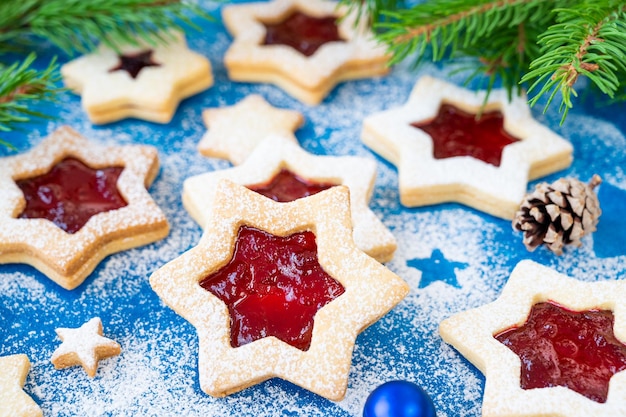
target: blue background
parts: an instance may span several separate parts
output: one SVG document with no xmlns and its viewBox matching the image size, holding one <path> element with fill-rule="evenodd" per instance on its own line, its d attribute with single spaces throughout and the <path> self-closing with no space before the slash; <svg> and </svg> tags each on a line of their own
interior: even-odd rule
<svg viewBox="0 0 626 417">
<path fill-rule="evenodd" d="M 540 106 L 532 110 L 537 118 L 573 143 L 575 150 L 572 168 L 541 180 L 551 181 L 567 175 L 586 181 L 596 172 L 605 179 L 598 192 L 603 212 L 596 234 L 585 238 L 583 246 L 558 257 L 543 249 L 530 253 L 523 247 L 521 234 L 513 231 L 510 223 L 453 203 L 421 208 L 406 208 L 399 205 L 396 169 L 368 150 L 359 140 L 361 121 L 369 114 L 403 104 L 418 76 L 429 73 L 461 84 L 463 77 L 447 75 L 452 66 L 425 65 L 416 71 L 400 64 L 388 77 L 342 83 L 318 106 L 305 106 L 273 86 L 230 82 L 221 60 L 231 40 L 220 23 L 217 6 L 205 1 L 202 6 L 217 17 L 216 23 L 194 18 L 204 31 L 187 33 L 190 47 L 210 58 L 216 83 L 209 90 L 182 102 L 172 122 L 164 126 L 138 120 L 127 120 L 103 126 L 92 126 L 80 107 L 80 97 L 64 92 L 56 103 L 40 106 L 55 119 L 29 124 L 24 131 L 6 134 L 2 137 L 17 146 L 17 152 L 0 146 L 0 157 L 26 151 L 59 126 L 67 124 L 95 142 L 110 144 L 148 144 L 159 148 L 162 172 L 149 190 L 171 222 L 171 234 L 162 241 L 111 256 L 104 260 L 80 287 L 72 291 L 63 290 L 33 268 L 22 265 L 0 265 L 0 355 L 27 353 L 33 365 L 24 388 L 50 416 L 166 416 L 171 415 L 306 416 L 360 416 L 366 396 L 378 385 L 392 379 L 405 379 L 418 383 L 431 395 L 439 416 L 479 416 L 484 382 L 481 373 L 438 337 L 438 322 L 456 312 L 494 300 L 515 264 L 529 258 L 585 281 L 623 279 L 626 256 L 626 174 L 625 105 L 614 105 L 597 109 L 589 96 L 576 106 L 562 127 L 555 107 L 542 114 Z M 306 123 L 296 134 L 303 148 L 314 154 L 357 155 L 378 161 L 378 178 L 370 206 L 397 237 L 399 247 L 393 260 L 386 265 L 409 283 L 412 291 L 402 303 L 357 338 L 346 399 L 336 404 L 282 380 L 273 379 L 223 399 L 210 398 L 199 389 L 196 363 L 198 342 L 195 329 L 161 302 L 147 283 L 151 272 L 196 244 L 202 232 L 183 209 L 180 198 L 181 184 L 186 177 L 231 166 L 228 162 L 199 156 L 195 147 L 206 130 L 201 119 L 202 109 L 234 104 L 250 93 L 262 94 L 275 107 L 296 109 L 304 114 Z M 79 367 L 56 371 L 48 359 L 60 342 L 53 330 L 58 327 L 77 327 L 96 315 L 102 318 L 105 334 L 122 344 L 122 355 L 101 362 L 96 378 L 90 380 Z M 49 45 L 39 45 L 37 65 L 43 68 L 54 54 L 63 63 L 70 59 Z"/>
</svg>

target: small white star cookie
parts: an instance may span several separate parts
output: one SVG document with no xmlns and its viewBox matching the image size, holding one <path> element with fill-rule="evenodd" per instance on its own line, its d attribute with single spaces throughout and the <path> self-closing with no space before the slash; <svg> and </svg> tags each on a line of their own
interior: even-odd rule
<svg viewBox="0 0 626 417">
<path fill-rule="evenodd" d="M 212 211 L 205 226 L 205 232 L 198 245 L 156 271 L 150 278 L 150 284 L 163 301 L 197 328 L 199 339 L 199 375 L 201 389 L 212 396 L 224 396 L 274 377 L 283 378 L 331 400 L 340 400 L 345 393 L 353 348 L 358 333 L 378 319 L 401 301 L 408 291 L 408 286 L 397 276 L 372 258 L 357 249 L 352 238 L 348 187 L 337 186 L 309 197 L 286 203 L 279 203 L 227 180 L 218 183 Z M 233 334 L 238 318 L 230 314 L 232 306 L 202 286 L 208 277 L 213 276 L 234 265 L 236 271 L 230 285 L 245 285 L 250 277 L 262 291 L 251 295 L 237 306 L 255 302 L 266 290 L 275 295 L 264 300 L 270 304 L 249 310 L 253 318 L 268 314 L 268 327 L 283 325 L 286 318 L 299 319 L 300 314 L 284 314 L 285 304 L 276 292 L 297 303 L 296 307 L 310 305 L 310 292 L 304 291 L 304 301 L 295 296 L 308 285 L 315 284 L 309 276 L 309 263 L 302 263 L 299 255 L 280 257 L 288 248 L 280 246 L 277 256 L 261 242 L 253 239 L 247 249 L 256 255 L 244 255 L 245 262 L 239 263 L 237 255 L 244 245 L 238 240 L 244 230 L 256 229 L 258 234 L 271 240 L 300 242 L 301 236 L 313 234 L 315 251 L 311 256 L 311 244 L 298 243 L 296 247 L 307 251 L 306 259 L 314 261 L 335 285 L 339 284 L 346 290 L 319 309 L 314 315 L 309 347 L 302 349 L 284 341 L 281 336 L 272 333 L 233 348 Z M 253 258 L 275 257 L 281 259 L 268 265 L 256 265 Z M 285 288 L 278 280 L 286 279 L 291 283 Z M 265 267 L 275 271 L 280 277 L 271 272 L 267 276 Z"/>
<path fill-rule="evenodd" d="M 381 262 L 390 261 L 397 246 L 395 239 L 391 233 L 368 207 L 368 202 L 375 182 L 376 168 L 374 161 L 357 157 L 318 156 L 308 153 L 289 138 L 273 135 L 267 137 L 241 165 L 230 169 L 214 171 L 188 178 L 183 185 L 183 202 L 186 209 L 200 225 L 206 224 L 212 208 L 217 183 L 223 178 L 248 187 L 270 183 L 283 169 L 313 183 L 329 183 L 337 185 L 346 185 L 350 190 L 351 214 L 354 227 L 354 239 L 358 248 Z"/>
<path fill-rule="evenodd" d="M 481 111 L 485 96 L 485 91 L 474 92 L 428 76 L 423 76 L 416 83 L 407 102 L 402 106 L 370 115 L 363 122 L 362 141 L 377 153 L 397 166 L 399 175 L 400 198 L 403 205 L 411 207 L 428 205 L 446 202 L 458 202 L 498 217 L 512 220 L 525 194 L 528 181 L 568 167 L 572 160 L 572 145 L 567 141 L 536 121 L 532 116 L 525 97 L 514 97 L 509 101 L 505 90 L 493 90 L 483 110 L 483 116 L 492 111 L 501 112 L 504 133 L 515 138 L 511 143 L 496 151 L 490 149 L 491 144 L 469 144 L 480 152 L 495 152 L 500 165 L 494 164 L 470 155 L 435 158 L 436 148 L 432 137 L 423 129 L 412 125 L 426 125 L 440 117 L 443 106 L 457 108 L 473 121 L 475 115 Z M 486 140 L 486 133 L 467 136 L 477 140 Z M 459 131 L 447 132 L 447 137 L 455 138 Z M 446 142 L 440 147 L 446 151 Z"/>
<path fill-rule="evenodd" d="M 626 344 L 626 307 L 623 301 L 626 297 L 626 284 L 623 280 L 611 281 L 585 282 L 570 278 L 542 265 L 529 261 L 522 261 L 516 266 L 498 299 L 491 303 L 456 314 L 442 322 L 439 329 L 443 339 L 453 346 L 485 375 L 486 380 L 481 414 L 486 417 L 518 416 L 523 417 L 555 416 L 584 417 L 592 416 L 619 417 L 626 415 Z M 599 372 L 583 367 L 586 371 L 577 371 L 573 364 L 599 357 L 593 350 L 602 348 L 610 343 L 619 346 L 622 366 L 620 372 L 611 371 L 606 400 L 592 398 L 591 394 L 574 389 L 584 377 L 594 378 Z M 526 343 L 524 354 L 534 350 L 540 353 L 539 361 L 525 355 L 523 370 L 520 358 L 509 345 L 496 339 L 508 331 L 517 331 L 528 325 L 536 306 L 558 306 L 568 315 L 561 323 L 554 318 L 545 321 L 532 320 L 540 328 L 518 338 Z M 609 335 L 602 332 L 595 335 L 588 330 L 569 330 L 565 327 L 578 321 L 580 326 L 609 319 L 590 317 L 593 311 L 612 312 L 614 323 Z M 550 377 L 553 385 L 537 385 L 524 389 L 522 383 L 527 372 L 533 378 Z M 593 366 L 609 363 L 603 352 Z M 574 375 L 571 382 L 561 380 L 566 374 Z M 540 372 L 548 368 L 547 373 L 533 376 L 531 372 Z"/>
<path fill-rule="evenodd" d="M 103 359 L 121 354 L 121 348 L 119 344 L 113 340 L 103 336 L 103 328 L 99 316 L 91 319 L 78 328 L 57 328 L 56 332 L 62 343 L 52 354 L 51 361 L 56 369 L 63 369 L 69 367 L 80 365 L 91 378 L 95 377 L 97 370 L 99 361 Z"/>
<path fill-rule="evenodd" d="M 0 357 L 0 416 L 7 417 L 41 417 L 43 414 L 41 409 L 30 396 L 23 391 L 23 387 L 30 368 L 30 362 L 27 356 L 23 354 L 17 354 L 13 355 Z"/>
<path fill-rule="evenodd" d="M 297 144 L 297 140 L 293 133 L 305 122 L 302 114 L 296 111 L 276 108 L 269 104 L 262 96 L 252 94 L 248 96 L 233 106 L 207 109 L 203 113 L 203 119 L 208 130 L 199 143 L 198 148 L 199 152 L 206 156 L 227 159 L 235 165 L 241 164 L 264 138 L 272 133 L 288 138 Z"/>
<path fill-rule="evenodd" d="M 104 124 L 131 117 L 161 123 L 168 123 L 172 118 L 180 101 L 207 89 L 214 83 L 210 63 L 207 58 L 188 49 L 184 36 L 180 33 L 165 34 L 164 38 L 172 37 L 166 45 L 153 46 L 139 39 L 139 45 L 125 45 L 120 47 L 120 56 L 116 51 L 105 45 L 101 45 L 95 52 L 82 56 L 63 65 L 61 71 L 65 85 L 82 97 L 82 104 L 90 120 L 96 124 Z"/>
<path fill-rule="evenodd" d="M 0 159 L 0 263 L 25 263 L 33 266 L 64 288 L 72 289 L 81 284 L 103 258 L 110 254 L 150 243 L 163 238 L 169 233 L 169 223 L 146 189 L 156 177 L 159 169 L 158 155 L 155 148 L 148 146 L 101 146 L 90 142 L 69 127 L 61 127 L 28 152 Z M 62 228 L 66 226 L 65 219 L 56 223 L 44 217 L 34 218 L 21 217 L 29 206 L 24 192 L 17 184 L 46 175 L 68 158 L 77 160 L 92 172 L 94 183 L 78 181 L 77 189 L 82 190 L 71 197 L 64 196 L 64 186 L 45 184 L 34 187 L 33 201 L 49 204 L 52 196 L 58 195 L 67 200 L 63 202 L 64 206 L 53 206 L 48 210 L 58 214 L 72 206 L 76 208 L 90 207 L 90 203 L 83 201 L 84 193 L 101 187 L 102 181 L 102 169 L 117 167 L 122 168 L 113 190 L 101 190 L 105 197 L 118 193 L 124 204 L 119 208 L 93 214 L 75 231 L 69 232 Z"/>
<path fill-rule="evenodd" d="M 354 14 L 346 15 L 346 9 L 338 6 L 336 2 L 321 0 L 275 0 L 268 2 L 256 2 L 225 6 L 222 14 L 225 25 L 234 38 L 233 43 L 227 51 L 224 60 L 230 78 L 236 81 L 273 83 L 294 97 L 307 104 L 318 104 L 340 81 L 383 75 L 390 71 L 387 65 L 389 58 L 384 47 L 375 41 L 371 32 L 366 29 L 365 19 L 356 27 Z M 312 55 L 308 56 L 285 44 L 265 44 L 267 25 L 274 25 L 282 22 L 297 12 L 315 18 L 338 17 L 338 34 L 341 40 L 322 44 Z M 295 22 L 292 26 L 299 27 L 309 27 L 305 24 Z M 296 35 L 291 31 L 286 39 L 293 39 Z"/>
</svg>

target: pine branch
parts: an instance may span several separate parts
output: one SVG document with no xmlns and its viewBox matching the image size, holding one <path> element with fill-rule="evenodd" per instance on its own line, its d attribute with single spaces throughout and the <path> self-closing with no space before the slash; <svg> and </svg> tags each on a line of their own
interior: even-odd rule
<svg viewBox="0 0 626 417">
<path fill-rule="evenodd" d="M 54 59 L 44 71 L 37 71 L 31 67 L 36 55 L 32 52 L 21 63 L 17 62 L 7 67 L 0 66 L 0 130 L 5 132 L 13 130 L 16 124 L 28 122 L 31 117 L 46 118 L 44 114 L 30 110 L 27 104 L 36 102 L 53 100 L 62 89 L 55 85 L 60 79 L 58 72 L 58 66 Z M 0 140 L 5 145 L 10 145 Z"/>
<path fill-rule="evenodd" d="M 548 96 L 548 105 L 559 91 L 562 98 L 560 110 L 564 119 L 572 105 L 571 97 L 577 95 L 573 87 L 578 76 L 584 75 L 605 94 L 612 98 L 626 100 L 626 19 L 626 7 L 622 0 L 430 0 L 406 9 L 388 9 L 387 0 L 341 0 L 361 12 L 383 17 L 374 22 L 378 39 L 387 45 L 395 63 L 408 58 L 413 59 L 416 65 L 429 58 L 433 61 L 474 58 L 469 64 L 459 68 L 469 72 L 467 83 L 478 76 L 488 76 L 488 91 L 498 80 L 510 94 L 529 86 L 536 94 L 531 101 L 534 105 L 542 96 Z"/>
<path fill-rule="evenodd" d="M 624 96 L 624 78 L 626 74 L 626 5 L 620 1 L 608 0 L 600 1 L 595 0 L 582 2 L 568 9 L 557 9 L 557 22 L 538 38 L 543 55 L 534 60 L 530 65 L 530 71 L 522 78 L 523 82 L 533 81 L 528 91 L 537 91 L 530 103 L 535 104 L 542 95 L 548 95 L 547 107 L 560 91 L 561 103 L 559 109 L 562 114 L 562 122 L 572 107 L 572 96 L 577 96 L 574 86 L 580 75 L 587 76 L 598 89 L 611 98 Z"/>
<path fill-rule="evenodd" d="M 0 3 L 0 52 L 15 49 L 15 45 L 28 46 L 31 36 L 47 39 L 69 54 L 76 52 L 84 53 L 94 48 L 98 42 L 103 41 L 113 47 L 121 42 L 136 43 L 135 37 L 154 42 L 153 35 L 167 28 L 181 28 L 181 22 L 192 25 L 186 14 L 190 11 L 208 17 L 196 6 L 187 4 L 177 0 L 6 0 Z"/>
</svg>

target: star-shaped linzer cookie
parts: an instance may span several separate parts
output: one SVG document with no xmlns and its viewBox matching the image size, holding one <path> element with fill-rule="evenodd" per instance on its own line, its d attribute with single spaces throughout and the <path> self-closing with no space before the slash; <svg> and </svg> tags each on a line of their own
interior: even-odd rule
<svg viewBox="0 0 626 417">
<path fill-rule="evenodd" d="M 41 409 L 30 396 L 23 391 L 23 387 L 30 368 L 30 362 L 27 356 L 23 354 L 17 354 L 13 355 L 0 357 L 0 416 L 13 417 L 41 417 L 43 414 Z"/>
<path fill-rule="evenodd" d="M 170 230 L 167 220 L 146 189 L 156 177 L 159 167 L 157 150 L 149 146 L 101 146 L 90 142 L 69 127 L 61 127 L 28 152 L 0 160 L 0 263 L 24 263 L 32 265 L 65 289 L 72 289 L 81 284 L 103 258 L 110 254 L 153 242 L 167 236 Z"/>
<path fill-rule="evenodd" d="M 352 237 L 348 190 L 346 186 L 337 186 L 308 197 L 285 203 L 279 203 L 226 179 L 219 182 L 203 236 L 198 245 L 156 271 L 150 278 L 150 284 L 163 301 L 196 327 L 199 337 L 199 376 L 201 389 L 212 396 L 225 396 L 273 377 L 283 378 L 331 400 L 340 400 L 345 393 L 353 348 L 357 334 L 385 314 L 407 294 L 409 288 L 401 279 L 355 246 Z M 313 307 L 313 326 L 307 325 Z"/>
<path fill-rule="evenodd" d="M 264 192 L 260 188 L 266 189 L 265 196 L 270 192 L 275 200 L 284 202 L 307 196 L 330 186 L 344 184 L 350 189 L 351 213 L 354 230 L 354 239 L 358 248 L 381 262 L 390 261 L 397 246 L 395 239 L 391 233 L 368 207 L 368 202 L 375 182 L 376 168 L 374 161 L 363 158 L 347 156 L 316 156 L 305 151 L 290 138 L 273 135 L 267 137 L 241 165 L 230 169 L 214 171 L 188 178 L 184 183 L 183 192 L 183 202 L 187 210 L 200 225 L 207 224 L 214 200 L 216 186 L 220 179 L 225 178 L 249 188 Z M 313 191 L 308 190 L 313 187 Z"/>
<path fill-rule="evenodd" d="M 384 47 L 376 43 L 371 32 L 366 27 L 366 18 L 355 26 L 355 16 L 335 2 L 322 0 L 274 0 L 269 2 L 256 2 L 225 6 L 222 13 L 224 22 L 234 39 L 224 58 L 229 77 L 236 81 L 273 83 L 304 103 L 316 105 L 341 81 L 387 74 L 389 57 Z"/>
<path fill-rule="evenodd" d="M 458 202 L 498 217 L 512 220 L 525 194 L 528 181 L 568 167 L 571 163 L 573 150 L 570 143 L 536 121 L 532 116 L 525 97 L 514 97 L 509 101 L 505 90 L 492 90 L 485 105 L 485 91 L 474 92 L 428 76 L 423 76 L 416 83 L 407 102 L 402 106 L 368 116 L 363 122 L 362 141 L 377 153 L 397 166 L 399 174 L 400 199 L 403 205 L 410 207 L 450 202 Z"/>
<path fill-rule="evenodd" d="M 101 319 L 97 317 L 91 319 L 78 328 L 60 328 L 56 329 L 56 333 L 63 342 L 53 353 L 51 360 L 56 369 L 61 369 L 78 365 L 82 366 L 89 377 L 95 377 L 97 370 L 99 361 L 103 359 L 121 354 L 121 348 L 119 344 L 113 340 L 103 336 L 103 329 Z"/>
<path fill-rule="evenodd" d="M 182 33 L 169 32 L 160 36 L 169 42 L 157 46 L 142 40 L 137 40 L 138 45 L 121 45 L 118 52 L 103 44 L 94 52 L 78 58 L 63 65 L 61 71 L 65 85 L 82 97 L 82 104 L 90 120 L 96 124 L 104 124 L 131 117 L 161 123 L 168 123 L 172 118 L 181 100 L 205 90 L 214 84 L 209 59 L 189 49 Z"/>
<path fill-rule="evenodd" d="M 486 380 L 481 414 L 486 417 L 518 416 L 523 417 L 554 416 L 582 417 L 593 416 L 621 417 L 625 415 L 626 381 L 626 310 L 623 301 L 626 296 L 626 281 L 583 282 L 563 275 L 549 268 L 530 261 L 522 261 L 516 266 L 498 299 L 491 303 L 453 315 L 440 324 L 440 335 L 485 374 Z"/>
<path fill-rule="evenodd" d="M 262 97 L 258 95 L 250 95 L 233 106 L 207 109 L 203 112 L 203 119 L 208 130 L 198 145 L 199 152 L 206 156 L 227 159 L 235 165 L 241 164 L 264 138 L 271 134 L 277 134 L 297 143 L 294 133 L 304 122 L 302 114 L 294 110 L 288 110 L 276 108 L 271 105 Z"/>
</svg>

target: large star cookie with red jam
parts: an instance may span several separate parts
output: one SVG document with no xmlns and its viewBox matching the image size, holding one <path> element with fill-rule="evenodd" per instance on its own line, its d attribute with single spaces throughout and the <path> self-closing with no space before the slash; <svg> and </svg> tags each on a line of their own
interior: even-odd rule
<svg viewBox="0 0 626 417">
<path fill-rule="evenodd" d="M 100 146 L 90 142 L 68 127 L 61 127 L 27 153 L 1 159 L 0 164 L 0 263 L 24 263 L 32 265 L 64 288 L 72 289 L 81 284 L 103 258 L 110 254 L 130 248 L 147 244 L 165 237 L 169 231 L 168 222 L 146 189 L 158 174 L 158 156 L 155 148 L 147 146 Z"/>
<path fill-rule="evenodd" d="M 318 104 L 341 81 L 382 75 L 388 72 L 388 56 L 383 46 L 376 43 L 371 32 L 366 27 L 366 18 L 355 26 L 355 16 L 335 2 L 322 0 L 275 0 L 268 2 L 259 2 L 225 6 L 223 10 L 223 21 L 234 39 L 224 59 L 231 80 L 249 82 L 266 82 L 275 84 L 294 97 L 308 104 Z"/>
<path fill-rule="evenodd" d="M 276 201 L 287 202 L 311 195 L 336 185 L 345 184 L 350 190 L 351 215 L 354 228 L 353 234 L 356 245 L 364 252 L 382 262 L 390 261 L 397 246 L 395 239 L 391 233 L 368 207 L 368 202 L 373 190 L 376 173 L 376 164 L 371 160 L 357 157 L 317 156 L 306 152 L 289 138 L 273 135 L 267 137 L 241 165 L 230 169 L 214 171 L 188 178 L 184 183 L 183 192 L 183 202 L 186 209 L 201 226 L 207 223 L 214 203 L 215 189 L 219 180 L 225 178 L 242 185 Z"/>
<path fill-rule="evenodd" d="M 454 315 L 440 323 L 440 332 L 444 340 L 452 345 L 485 374 L 486 379 L 482 415 L 486 417 L 522 416 L 533 417 L 549 415 L 575 417 L 598 416 L 624 416 L 624 400 L 626 396 L 626 344 L 626 309 L 622 303 L 626 294 L 626 281 L 582 282 L 560 274 L 551 269 L 529 261 L 522 261 L 516 266 L 498 299 L 492 303 Z"/>
<path fill-rule="evenodd" d="M 30 362 L 27 356 L 23 354 L 17 354 L 13 355 L 0 357 L 0 416 L 13 417 L 41 417 L 43 414 L 41 409 L 30 396 L 23 391 L 23 387 L 30 368 Z"/>
<path fill-rule="evenodd" d="M 485 101 L 485 91 L 473 92 L 424 75 L 416 84 L 407 102 L 403 106 L 371 115 L 363 121 L 362 142 L 398 167 L 401 204 L 411 207 L 448 202 L 458 202 L 501 218 L 512 219 L 525 194 L 528 181 L 568 167 L 572 160 L 572 147 L 570 143 L 536 121 L 532 116 L 525 97 L 514 97 L 509 101 L 505 90 L 493 90 Z"/>
<path fill-rule="evenodd" d="M 224 396 L 273 377 L 280 377 L 332 400 L 340 400 L 345 393 L 353 348 L 357 334 L 395 306 L 409 292 L 406 283 L 375 260 L 358 250 L 352 239 L 348 189 L 344 186 L 337 186 L 311 196 L 286 203 L 280 203 L 227 180 L 218 183 L 213 205 L 201 240 L 198 245 L 153 273 L 149 283 L 164 302 L 196 327 L 199 337 L 199 375 L 201 389 L 212 396 Z"/>
<path fill-rule="evenodd" d="M 168 33 L 163 36 L 169 43 L 157 46 L 138 40 L 138 45 L 121 45 L 118 52 L 105 45 L 100 46 L 96 51 L 78 58 L 62 66 L 61 71 L 66 86 L 82 97 L 82 105 L 91 121 L 97 124 L 108 123 L 130 117 L 161 123 L 168 123 L 173 116 L 181 100 L 205 90 L 213 84 L 213 80 L 210 63 L 206 57 L 189 50 L 182 33 Z"/>
</svg>

